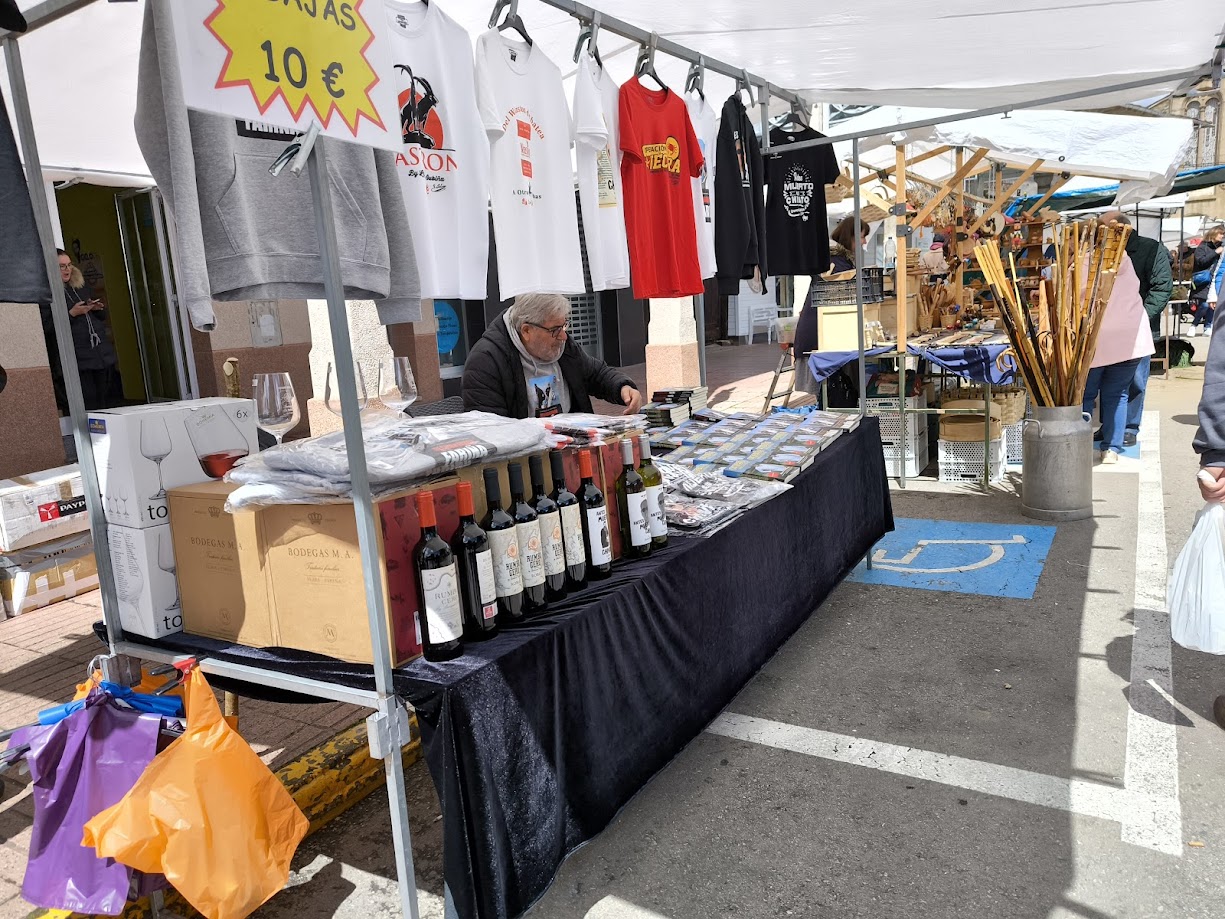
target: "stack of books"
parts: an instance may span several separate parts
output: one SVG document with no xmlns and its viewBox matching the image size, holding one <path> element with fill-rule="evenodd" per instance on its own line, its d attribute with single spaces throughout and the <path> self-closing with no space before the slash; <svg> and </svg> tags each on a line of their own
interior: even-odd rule
<svg viewBox="0 0 1225 919">
<path fill-rule="evenodd" d="M 653 403 L 660 404 L 679 404 L 683 403 L 688 405 L 690 414 L 695 413 L 705 408 L 707 404 L 708 392 L 707 387 L 702 386 L 687 388 L 675 388 L 663 389 L 655 391 L 652 396 Z"/>
<path fill-rule="evenodd" d="M 660 426 L 668 428 L 672 428 L 689 419 L 691 414 L 690 406 L 685 402 L 673 403 L 656 400 L 642 407 L 641 412 L 646 416 L 650 427 Z"/>
</svg>

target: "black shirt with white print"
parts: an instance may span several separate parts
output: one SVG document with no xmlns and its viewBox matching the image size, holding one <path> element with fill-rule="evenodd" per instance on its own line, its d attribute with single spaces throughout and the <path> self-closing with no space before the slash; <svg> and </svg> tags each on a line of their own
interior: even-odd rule
<svg viewBox="0 0 1225 919">
<path fill-rule="evenodd" d="M 770 240 L 766 272 L 769 276 L 818 275 L 830 271 L 829 233 L 824 186 L 834 183 L 840 173 L 832 144 L 792 151 L 786 149 L 790 144 L 822 138 L 822 134 L 808 127 L 793 132 L 775 128 L 770 131 L 770 152 L 765 161 L 767 187 L 766 218 L 767 236 Z"/>
</svg>

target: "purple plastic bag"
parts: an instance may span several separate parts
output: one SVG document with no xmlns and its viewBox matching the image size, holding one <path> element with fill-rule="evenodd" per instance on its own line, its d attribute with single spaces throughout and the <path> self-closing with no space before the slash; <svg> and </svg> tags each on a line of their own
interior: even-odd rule
<svg viewBox="0 0 1225 919">
<path fill-rule="evenodd" d="M 83 825 L 103 810 L 117 803 L 132 787 L 156 754 L 161 718 L 119 708 L 103 693 L 94 691 L 83 708 L 55 725 L 22 729 L 10 739 L 9 750 L 29 743 L 27 758 L 34 787 L 35 814 L 29 860 L 21 895 L 34 906 L 93 914 L 117 915 L 123 912 L 131 888 L 146 891 L 166 886 L 164 878 L 149 878 L 111 859 L 99 858 L 93 850 L 82 845 Z"/>
</svg>

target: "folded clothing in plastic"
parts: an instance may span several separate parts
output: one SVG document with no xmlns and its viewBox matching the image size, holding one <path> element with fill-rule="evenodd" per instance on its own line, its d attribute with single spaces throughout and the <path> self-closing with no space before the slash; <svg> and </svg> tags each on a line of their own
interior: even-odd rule
<svg viewBox="0 0 1225 919">
<path fill-rule="evenodd" d="M 363 438 L 371 487 L 376 495 L 385 494 L 476 463 L 508 459 L 548 448 L 550 432 L 534 420 L 517 420 L 478 411 L 459 414 L 418 418 L 388 414 L 363 420 Z M 229 497 L 226 508 L 232 512 L 246 507 L 279 503 L 321 503 L 348 499 L 351 494 L 351 474 L 343 430 L 278 446 L 245 460 L 227 475 L 227 480 L 241 484 Z"/>
</svg>

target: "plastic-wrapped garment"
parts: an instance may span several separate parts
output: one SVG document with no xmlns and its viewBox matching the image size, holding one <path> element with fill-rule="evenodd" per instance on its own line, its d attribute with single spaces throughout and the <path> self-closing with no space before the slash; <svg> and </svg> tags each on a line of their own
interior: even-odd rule
<svg viewBox="0 0 1225 919">
<path fill-rule="evenodd" d="M 693 468 L 665 462 L 656 462 L 669 490 L 695 497 L 726 502 L 743 509 L 754 507 L 792 488 L 790 484 L 780 482 L 743 478 L 732 478 L 717 472 L 704 472 Z"/>
<path fill-rule="evenodd" d="M 131 887 L 144 892 L 166 886 L 161 878 L 134 879 L 135 871 L 80 844 L 86 821 L 118 802 L 133 786 L 156 755 L 161 718 L 119 708 L 102 692 L 93 692 L 82 707 L 53 725 L 22 729 L 10 741 L 9 750 L 29 744 L 27 758 L 34 786 L 35 818 L 22 896 L 33 905 L 88 914 L 118 915 L 123 912 Z"/>
<path fill-rule="evenodd" d="M 84 844 L 109 857 L 146 872 L 161 871 L 194 908 L 210 919 L 242 919 L 285 886 L 293 854 L 308 829 L 308 822 L 286 789 L 242 738 L 226 724 L 206 679 L 194 669 L 183 684 L 188 726 L 184 734 L 155 758 L 121 802 L 94 817 L 85 827 Z"/>
<path fill-rule="evenodd" d="M 509 459 L 548 448 L 549 432 L 535 421 L 511 419 L 482 412 L 469 412 L 460 414 L 414 418 L 387 413 L 363 420 L 363 437 L 371 485 L 377 495 L 391 492 L 452 470 L 496 459 Z M 226 478 L 243 486 L 231 494 L 226 505 L 231 512 L 258 504 L 281 503 L 319 503 L 348 498 L 351 492 L 350 470 L 343 430 L 268 449 L 236 466 Z"/>
<path fill-rule="evenodd" d="M 1225 655 L 1225 505 L 1213 503 L 1205 506 L 1197 515 L 1191 536 L 1177 559 L 1170 579 L 1167 598 L 1173 640 L 1186 648 Z"/>
</svg>

